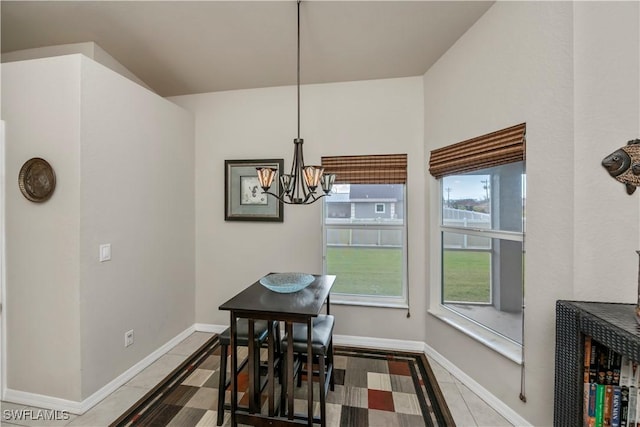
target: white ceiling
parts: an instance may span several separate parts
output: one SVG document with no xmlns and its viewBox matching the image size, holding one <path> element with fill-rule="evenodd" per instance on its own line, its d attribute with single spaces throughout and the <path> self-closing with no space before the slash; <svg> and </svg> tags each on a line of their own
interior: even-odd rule
<svg viewBox="0 0 640 427">
<path fill-rule="evenodd" d="M 1 5 L 1 49 L 3 53 L 22 49 L 79 42 L 95 42 L 162 96 L 296 84 L 296 0 L 279 1 L 2 1 Z M 492 5 L 491 1 L 309 1 L 301 3 L 301 83 L 337 82 L 422 75 Z"/>
</svg>

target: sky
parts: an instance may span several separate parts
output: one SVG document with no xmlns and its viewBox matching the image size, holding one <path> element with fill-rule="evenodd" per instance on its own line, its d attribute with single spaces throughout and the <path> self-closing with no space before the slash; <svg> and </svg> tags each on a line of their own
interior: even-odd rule
<svg viewBox="0 0 640 427">
<path fill-rule="evenodd" d="M 447 199 L 447 189 L 450 189 L 448 196 L 450 200 L 472 199 L 481 201 L 486 199 L 487 195 L 483 181 L 489 181 L 491 175 L 485 174 L 472 175 L 467 174 L 463 175 L 453 175 L 442 178 L 442 193 L 445 200 Z M 349 184 L 336 184 L 333 188 L 333 193 L 349 193 Z"/>
<path fill-rule="evenodd" d="M 449 200 L 471 199 L 480 200 L 484 200 L 487 196 L 483 181 L 489 181 L 489 175 L 455 175 L 442 178 L 443 199 L 451 198 Z M 449 193 L 447 195 L 447 189 L 450 189 Z"/>
</svg>

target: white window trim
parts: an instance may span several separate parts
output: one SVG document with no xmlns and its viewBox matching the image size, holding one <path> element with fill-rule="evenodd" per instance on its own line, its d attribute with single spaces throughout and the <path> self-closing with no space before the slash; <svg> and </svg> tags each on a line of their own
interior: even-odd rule
<svg viewBox="0 0 640 427">
<path fill-rule="evenodd" d="M 460 227 L 445 226 L 439 225 L 439 232 L 448 232 L 453 233 L 470 235 L 484 237 L 492 239 L 497 239 L 513 241 L 524 242 L 523 233 L 507 231 Z"/>
<path fill-rule="evenodd" d="M 381 213 L 385 213 L 386 210 L 385 205 L 384 203 L 375 203 L 375 207 L 374 210 L 376 214 Z M 382 206 L 382 210 L 380 211 L 378 210 L 378 206 Z"/>
<path fill-rule="evenodd" d="M 517 364 L 523 364 L 522 351 L 522 345 L 511 340 L 463 316 L 441 304 L 437 304 L 437 306 L 428 310 L 428 313 L 438 318 L 452 327 L 465 334 Z"/>
<path fill-rule="evenodd" d="M 435 179 L 429 179 L 430 195 L 430 222 L 429 227 L 431 231 L 430 236 L 430 271 L 429 280 L 431 284 L 429 288 L 430 304 L 428 313 L 436 317 L 455 329 L 461 332 L 517 364 L 523 364 L 523 346 L 486 327 L 475 322 L 441 304 L 442 290 L 442 255 L 441 251 L 442 245 L 442 231 L 452 230 L 477 233 L 486 236 L 496 231 L 442 226 L 442 217 L 441 200 L 443 200 L 443 194 L 440 181 Z M 521 233 L 513 233 L 500 231 L 501 239 L 513 234 L 510 240 L 522 240 Z"/>
</svg>

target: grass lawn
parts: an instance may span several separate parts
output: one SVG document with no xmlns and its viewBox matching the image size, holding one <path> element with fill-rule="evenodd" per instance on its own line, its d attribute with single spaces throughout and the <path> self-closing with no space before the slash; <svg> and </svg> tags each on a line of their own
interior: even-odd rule
<svg viewBox="0 0 640 427">
<path fill-rule="evenodd" d="M 339 293 L 376 295 L 385 296 L 398 296 L 402 294 L 402 273 L 403 269 L 402 248 L 327 247 L 327 273 L 338 276 L 332 291 Z M 486 252 L 456 251 L 445 251 L 444 258 L 445 301 L 489 302 L 490 292 L 490 254 Z"/>
<path fill-rule="evenodd" d="M 490 253 L 486 252 L 458 251 L 453 251 L 449 250 L 444 252 L 443 274 L 445 286 L 444 287 L 444 301 L 449 302 L 457 301 L 472 302 L 490 302 Z"/>
<path fill-rule="evenodd" d="M 398 296 L 402 294 L 402 279 L 403 265 L 401 248 L 373 248 L 351 247 L 327 247 L 327 273 L 337 275 L 337 279 L 331 291 L 339 293 L 360 294 L 388 296 Z"/>
</svg>

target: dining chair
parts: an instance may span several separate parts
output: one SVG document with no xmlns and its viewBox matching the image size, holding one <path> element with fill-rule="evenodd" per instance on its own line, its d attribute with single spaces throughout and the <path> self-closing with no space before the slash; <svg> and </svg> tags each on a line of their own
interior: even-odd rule
<svg viewBox="0 0 640 427">
<path fill-rule="evenodd" d="M 273 345 L 276 355 L 280 355 L 280 337 L 279 322 L 275 321 L 257 320 L 254 324 L 254 346 L 258 350 L 253 361 L 249 361 L 248 357 L 238 364 L 238 373 L 242 370 L 247 363 L 251 362 L 249 369 L 253 369 L 255 378 L 260 378 L 260 361 L 259 350 L 264 344 Z M 220 359 L 220 370 L 218 390 L 217 419 L 217 425 L 221 426 L 224 420 L 225 400 L 225 393 L 231 382 L 231 378 L 227 378 L 227 360 L 229 352 L 231 330 L 228 328 L 219 335 L 219 339 L 221 348 Z M 248 328 L 248 320 L 243 318 L 238 318 L 236 325 L 237 346 L 241 347 L 245 347 L 249 345 Z M 254 395 L 259 397 L 260 389 L 260 381 L 258 380 L 254 386 Z M 269 335 L 274 338 L 268 340 Z M 270 326 L 271 330 L 267 330 Z"/>
<path fill-rule="evenodd" d="M 312 319 L 312 354 L 314 362 L 318 367 L 317 371 L 313 369 L 313 366 L 302 369 L 307 360 L 308 347 L 307 342 L 307 324 L 293 324 L 292 337 L 293 347 L 297 368 L 294 374 L 297 378 L 297 386 L 301 387 L 302 374 L 317 376 L 319 380 L 320 422 L 322 427 L 326 427 L 326 397 L 329 387 L 332 392 L 335 388 L 333 369 L 333 345 L 332 338 L 335 319 L 334 315 L 320 315 Z M 287 382 L 282 380 L 281 407 L 285 412 L 285 402 Z M 281 342 L 283 356 L 288 349 L 288 337 L 286 333 Z M 283 371 L 287 372 L 288 367 Z"/>
</svg>

